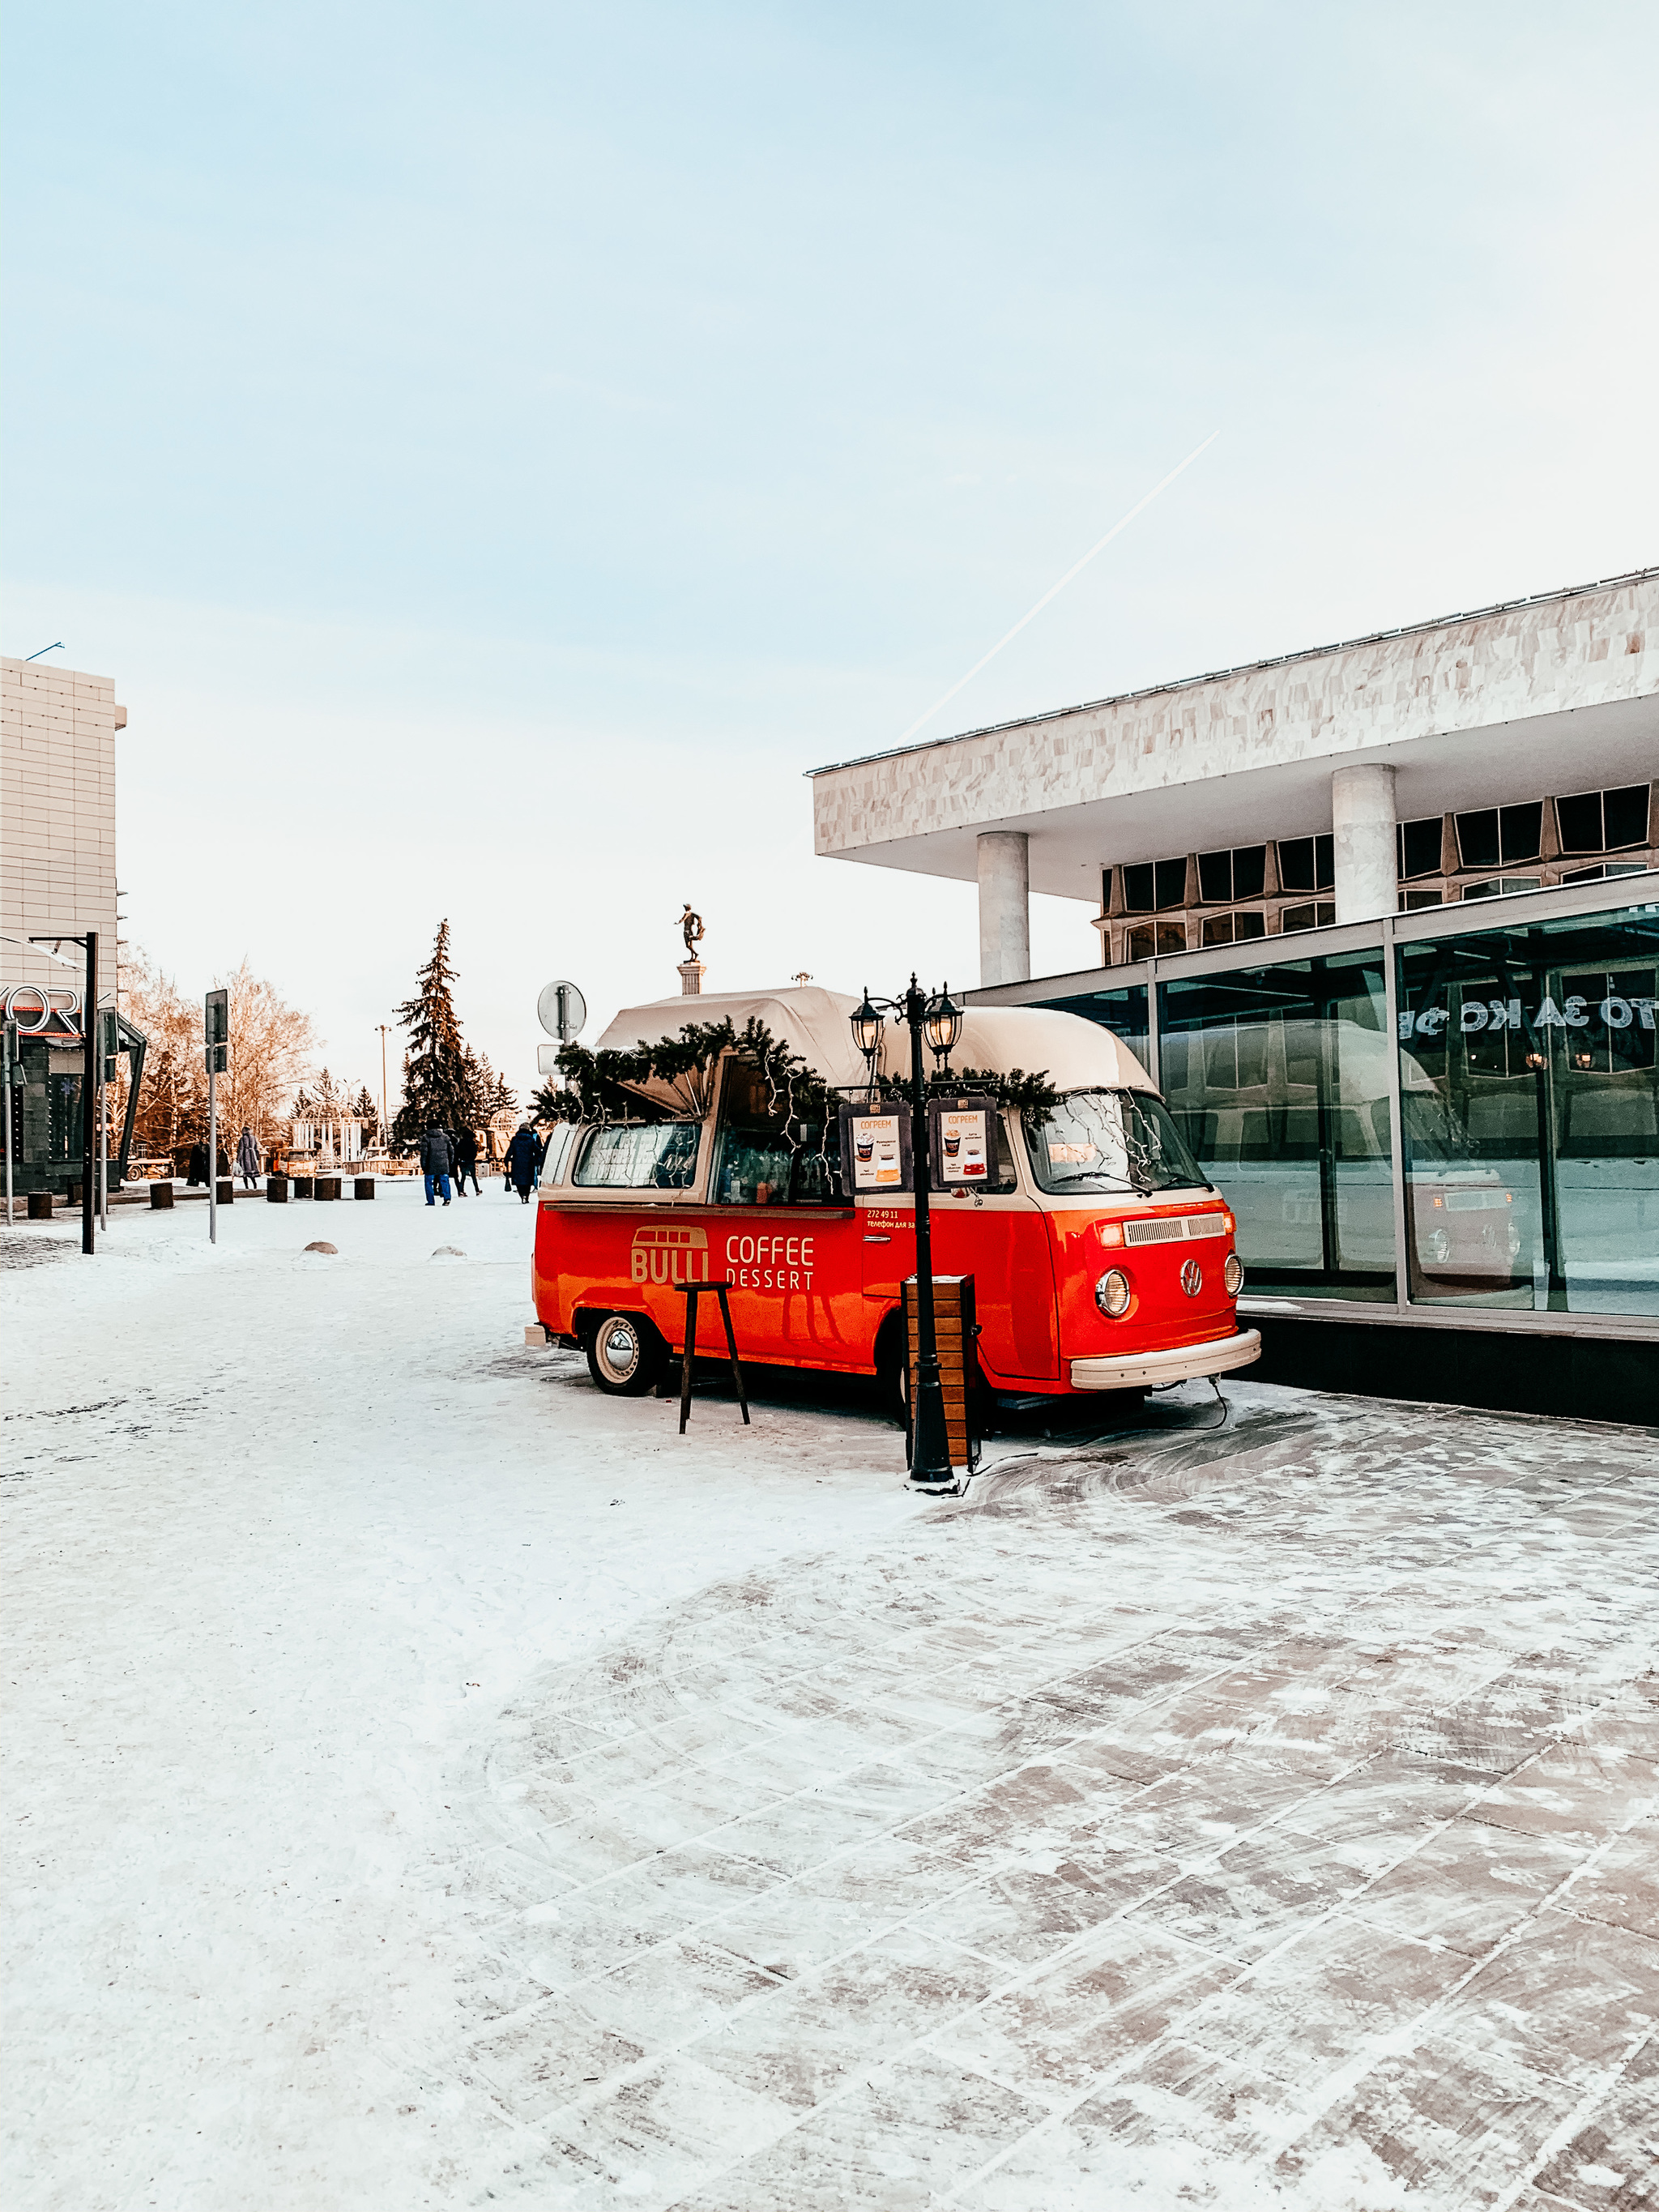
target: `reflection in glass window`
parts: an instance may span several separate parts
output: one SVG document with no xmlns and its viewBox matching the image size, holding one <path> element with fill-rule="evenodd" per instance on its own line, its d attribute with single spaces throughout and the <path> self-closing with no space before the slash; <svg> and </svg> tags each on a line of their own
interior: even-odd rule
<svg viewBox="0 0 1659 2212">
<path fill-rule="evenodd" d="M 577 1188 L 685 1189 L 692 1186 L 696 1175 L 701 1122 L 611 1125 L 592 1130 L 579 1160 L 573 1180 Z"/>
<path fill-rule="evenodd" d="M 1245 941 L 1266 936 L 1266 915 L 1262 911 L 1247 911 L 1205 917 L 1202 927 L 1202 943 L 1206 945 Z"/>
<path fill-rule="evenodd" d="M 1443 848 L 1443 818 L 1439 816 L 1400 823 L 1397 832 L 1399 877 L 1403 880 L 1441 872 Z"/>
<path fill-rule="evenodd" d="M 1297 960 L 1160 985 L 1162 1091 L 1200 1166 L 1224 1193 L 1238 1220 L 1238 1248 L 1257 1291 L 1391 1301 L 1395 1294 L 1389 1076 L 1391 1044 L 1385 1033 L 1381 951 Z"/>
<path fill-rule="evenodd" d="M 1155 862 L 1126 866 L 1121 869 L 1124 910 L 1130 913 L 1148 913 L 1178 908 L 1185 904 L 1186 884 L 1186 863 L 1183 857 Z"/>
<path fill-rule="evenodd" d="M 1329 834 L 1316 836 L 1279 841 L 1277 849 L 1280 888 L 1285 893 L 1310 892 L 1330 888 L 1334 884 L 1334 838 Z"/>
<path fill-rule="evenodd" d="M 1147 993 L 1144 983 L 1048 1001 L 1044 1004 L 1096 1022 L 1111 1030 L 1150 1073 L 1148 1040 Z"/>
<path fill-rule="evenodd" d="M 1187 948 L 1185 925 L 1160 923 L 1135 926 L 1127 933 L 1127 958 L 1133 961 L 1148 958 L 1157 955 L 1184 951 Z"/>
<path fill-rule="evenodd" d="M 1321 902 L 1285 908 L 1281 914 L 1281 934 L 1334 924 L 1335 918 L 1334 902 Z"/>
<path fill-rule="evenodd" d="M 1462 899 L 1468 901 L 1534 891 L 1540 888 L 1541 879 L 1535 876 L 1523 877 L 1503 877 L 1466 884 L 1462 890 Z"/>
<path fill-rule="evenodd" d="M 1179 1188 L 1210 1187 L 1163 1103 L 1152 1093 L 1122 1091 L 1070 1092 L 1048 1112 L 1025 1111 L 1023 1119 L 1029 1158 L 1038 1186 L 1046 1192 L 1077 1194 L 1139 1193 L 1147 1194 Z"/>
<path fill-rule="evenodd" d="M 1645 843 L 1648 839 L 1649 786 L 1642 785 L 1558 798 L 1555 803 L 1560 848 L 1566 854 L 1594 853 Z"/>
<path fill-rule="evenodd" d="M 1266 848 L 1262 845 L 1198 854 L 1200 897 L 1207 903 L 1224 903 L 1260 897 L 1264 890 Z"/>
<path fill-rule="evenodd" d="M 1541 847 L 1542 802 L 1458 813 L 1455 822 L 1462 867 L 1490 867 L 1538 859 Z"/>
<path fill-rule="evenodd" d="M 1401 950 L 1401 1016 L 1412 1297 L 1422 1301 L 1582 1312 L 1659 1313 L 1659 915 L 1638 908 L 1414 944 Z"/>
</svg>

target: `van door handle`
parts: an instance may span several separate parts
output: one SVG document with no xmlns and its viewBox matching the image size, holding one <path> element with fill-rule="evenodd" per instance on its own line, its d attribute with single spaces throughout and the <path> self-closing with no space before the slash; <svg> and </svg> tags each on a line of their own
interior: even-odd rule
<svg viewBox="0 0 1659 2212">
<path fill-rule="evenodd" d="M 867 1244 L 887 1244 L 892 1241 L 889 1235 L 876 1235 L 866 1234 L 862 1241 Z"/>
</svg>

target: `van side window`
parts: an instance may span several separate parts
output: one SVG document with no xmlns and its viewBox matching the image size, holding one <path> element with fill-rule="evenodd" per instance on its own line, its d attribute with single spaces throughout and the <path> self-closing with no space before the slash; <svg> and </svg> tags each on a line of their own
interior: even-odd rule
<svg viewBox="0 0 1659 2212">
<path fill-rule="evenodd" d="M 786 1112 L 771 1102 L 766 1082 L 758 1071 L 740 1060 L 727 1060 L 724 1074 L 711 1199 L 720 1204 L 841 1204 L 838 1158 L 825 1157 L 823 1131 L 815 1126 L 804 1130 L 802 1145 L 793 1150 L 784 1136 Z"/>
<path fill-rule="evenodd" d="M 689 1189 L 696 1179 L 701 1122 L 678 1122 L 643 1126 L 635 1124 L 611 1125 L 593 1129 L 578 1161 L 572 1182 L 580 1188 Z"/>
<path fill-rule="evenodd" d="M 540 1182 L 544 1187 L 556 1183 L 560 1179 L 568 1158 L 572 1143 L 576 1133 L 576 1124 L 563 1122 L 556 1125 L 549 1133 L 540 1172 Z"/>
</svg>

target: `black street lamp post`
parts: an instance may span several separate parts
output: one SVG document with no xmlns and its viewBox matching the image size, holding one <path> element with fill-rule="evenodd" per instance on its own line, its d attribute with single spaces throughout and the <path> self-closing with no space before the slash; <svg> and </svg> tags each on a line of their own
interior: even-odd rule
<svg viewBox="0 0 1659 2212">
<path fill-rule="evenodd" d="M 957 1481 L 951 1460 L 938 1348 L 931 1242 L 930 1187 L 931 1180 L 927 1085 L 923 1059 L 924 1038 L 941 1063 L 958 1039 L 962 1017 L 947 994 L 933 998 L 921 990 L 913 972 L 908 988 L 898 999 L 872 1002 L 867 993 L 851 1020 L 855 1040 L 872 1066 L 879 1048 L 883 1012 L 901 1015 L 909 1030 L 911 1048 L 910 1092 L 917 1296 L 917 1375 L 912 1411 L 910 1486 L 932 1492 L 956 1489 Z"/>
</svg>

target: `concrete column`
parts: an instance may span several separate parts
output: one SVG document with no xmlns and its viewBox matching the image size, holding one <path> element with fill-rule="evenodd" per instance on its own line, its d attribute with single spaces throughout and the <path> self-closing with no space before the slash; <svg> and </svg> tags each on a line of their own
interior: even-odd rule
<svg viewBox="0 0 1659 2212">
<path fill-rule="evenodd" d="M 1015 832 L 986 832 L 977 837 L 981 986 L 986 987 L 1028 980 L 1030 973 L 1029 911 L 1029 859 L 1027 835 Z"/>
<path fill-rule="evenodd" d="M 1395 912 L 1397 904 L 1395 769 L 1387 764 L 1358 764 L 1336 769 L 1332 775 L 1334 897 L 1337 923 L 1362 922 Z"/>
</svg>

